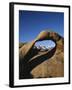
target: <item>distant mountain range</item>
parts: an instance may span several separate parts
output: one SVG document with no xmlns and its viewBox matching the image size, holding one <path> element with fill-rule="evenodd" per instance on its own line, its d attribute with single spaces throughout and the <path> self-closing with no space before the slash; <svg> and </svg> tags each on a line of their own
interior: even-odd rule
<svg viewBox="0 0 72 90">
<path fill-rule="evenodd" d="M 34 46 L 33 49 L 40 51 L 46 51 L 52 49 L 53 47 L 46 48 L 48 47 L 37 45 L 39 46 Z M 24 43 L 19 43 L 19 48 L 20 48 L 24 45 L 28 43 L 26 42 Z"/>
</svg>

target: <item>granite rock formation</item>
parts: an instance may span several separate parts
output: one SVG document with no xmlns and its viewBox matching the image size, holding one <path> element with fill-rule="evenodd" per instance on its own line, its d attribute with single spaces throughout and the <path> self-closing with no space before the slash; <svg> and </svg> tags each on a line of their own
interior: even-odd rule
<svg viewBox="0 0 72 90">
<path fill-rule="evenodd" d="M 59 35 L 58 33 L 49 31 L 42 31 L 33 41 L 25 43 L 26 44 L 21 44 L 19 48 L 19 78 L 22 79 L 37 78 L 46 78 L 59 77 L 63 77 L 64 75 L 64 38 Z M 38 49 L 35 47 L 35 43 L 39 41 L 43 41 L 44 40 L 51 40 L 55 43 L 55 47 L 52 48 L 42 52 L 42 51 Z"/>
</svg>

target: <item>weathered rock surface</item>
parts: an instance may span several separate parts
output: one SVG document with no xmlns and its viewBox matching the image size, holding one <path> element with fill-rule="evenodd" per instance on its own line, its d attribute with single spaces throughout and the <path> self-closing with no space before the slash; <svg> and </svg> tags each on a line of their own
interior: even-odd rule
<svg viewBox="0 0 72 90">
<path fill-rule="evenodd" d="M 63 37 L 62 37 L 57 33 L 48 31 L 44 31 L 40 33 L 35 40 L 32 41 L 24 44 L 21 44 L 20 48 L 19 49 L 19 59 L 20 57 L 19 62 L 20 62 L 19 65 L 19 77 L 20 79 L 35 78 L 46 78 L 51 77 L 49 78 L 54 77 L 63 77 L 64 75 L 64 41 Z M 35 43 L 39 41 L 43 41 L 44 40 L 51 40 L 55 43 L 55 47 L 52 48 L 42 52 L 36 48 L 34 48 Z"/>
</svg>

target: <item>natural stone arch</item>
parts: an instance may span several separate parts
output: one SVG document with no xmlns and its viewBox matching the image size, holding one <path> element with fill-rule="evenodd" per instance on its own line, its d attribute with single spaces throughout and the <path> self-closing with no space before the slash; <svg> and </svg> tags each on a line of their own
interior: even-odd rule
<svg viewBox="0 0 72 90">
<path fill-rule="evenodd" d="M 48 59 L 52 57 L 54 54 L 57 48 L 61 47 L 63 50 L 63 38 L 58 34 L 54 32 L 48 31 L 42 31 L 36 38 L 36 39 L 31 42 L 28 43 L 20 48 L 19 55 L 20 55 L 19 59 L 20 57 L 20 74 L 21 72 L 23 77 L 24 75 L 24 78 L 28 78 L 30 77 L 26 75 L 29 74 L 30 74 L 31 70 L 44 61 L 42 58 L 44 57 L 44 59 Z M 33 55 L 31 55 L 33 48 L 36 42 L 40 41 L 44 41 L 42 40 L 52 40 L 56 45 L 53 49 L 49 51 L 42 54 L 41 55 L 34 58 L 33 57 L 32 59 Z M 24 68 L 26 68 L 26 72 L 25 69 Z"/>
</svg>

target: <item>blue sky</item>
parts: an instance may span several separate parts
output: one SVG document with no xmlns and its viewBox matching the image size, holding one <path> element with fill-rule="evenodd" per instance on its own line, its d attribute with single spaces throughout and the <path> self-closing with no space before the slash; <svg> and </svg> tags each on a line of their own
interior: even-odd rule
<svg viewBox="0 0 72 90">
<path fill-rule="evenodd" d="M 48 12 L 34 11 L 26 11 L 20 10 L 19 13 L 19 42 L 27 42 L 31 41 L 36 38 L 39 33 L 44 30 L 47 30 L 45 31 L 49 30 L 59 33 L 60 35 L 64 37 L 64 13 L 58 12 Z M 47 42 L 46 40 L 46 43 L 44 43 L 46 46 L 48 42 L 48 46 L 49 44 L 53 46 L 55 44 L 53 42 L 49 41 Z M 43 41 L 42 43 L 43 45 Z"/>
</svg>

